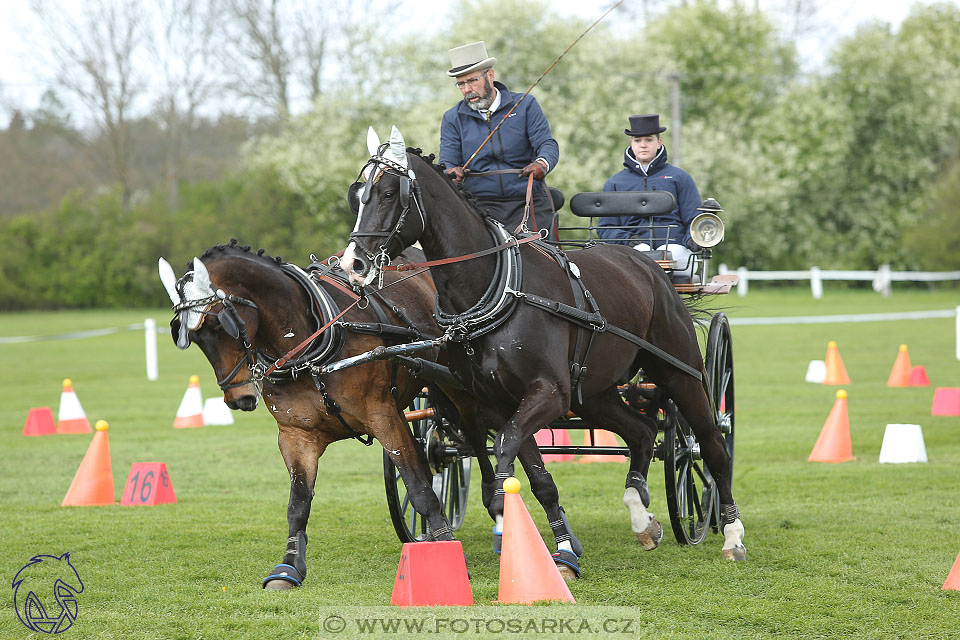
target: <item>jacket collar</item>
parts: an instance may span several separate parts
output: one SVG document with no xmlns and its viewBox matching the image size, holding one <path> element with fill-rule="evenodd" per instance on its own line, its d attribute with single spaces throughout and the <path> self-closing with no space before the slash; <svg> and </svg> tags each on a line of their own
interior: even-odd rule
<svg viewBox="0 0 960 640">
<path fill-rule="evenodd" d="M 502 111 L 505 107 L 508 109 L 513 106 L 514 100 L 513 96 L 505 85 L 500 82 L 495 80 L 494 87 L 498 90 L 500 99 L 499 103 L 494 113 Z M 465 100 L 461 99 L 458 106 L 458 112 L 464 114 L 473 116 L 480 120 L 484 119 L 482 114 L 478 111 L 471 109 Z"/>
<path fill-rule="evenodd" d="M 645 170 L 643 168 L 633 153 L 632 148 L 629 146 L 625 149 L 623 165 L 629 170 L 642 176 L 646 177 L 657 172 L 667 164 L 667 153 L 665 145 L 661 145 L 659 152 Z"/>
</svg>

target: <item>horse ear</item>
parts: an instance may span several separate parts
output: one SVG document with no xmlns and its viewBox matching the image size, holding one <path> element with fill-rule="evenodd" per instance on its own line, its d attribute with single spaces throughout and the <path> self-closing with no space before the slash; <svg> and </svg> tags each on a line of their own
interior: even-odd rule
<svg viewBox="0 0 960 640">
<path fill-rule="evenodd" d="M 164 258 L 160 257 L 158 263 L 158 270 L 161 281 L 173 304 L 176 305 L 181 302 L 179 293 L 176 289 L 176 283 L 177 279 L 174 270 Z"/>
<path fill-rule="evenodd" d="M 395 125 L 392 128 L 391 134 L 389 142 L 390 146 L 391 154 L 396 161 L 406 170 L 407 167 L 406 145 L 402 135 Z"/>
<path fill-rule="evenodd" d="M 376 156 L 381 143 L 379 137 L 371 125 L 367 133 L 367 143 L 368 151 L 371 157 Z"/>
<path fill-rule="evenodd" d="M 205 266 L 199 258 L 195 257 L 194 260 L 194 273 L 193 280 L 200 292 L 206 292 L 208 289 L 212 295 L 213 292 L 209 275 L 209 274 Z"/>
</svg>

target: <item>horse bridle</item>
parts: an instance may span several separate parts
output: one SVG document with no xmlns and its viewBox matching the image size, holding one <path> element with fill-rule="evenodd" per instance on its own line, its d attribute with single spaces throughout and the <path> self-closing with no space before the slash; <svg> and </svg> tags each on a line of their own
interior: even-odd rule
<svg viewBox="0 0 960 640">
<path fill-rule="evenodd" d="M 400 180 L 400 202 L 402 210 L 396 223 L 391 231 L 355 231 L 350 234 L 350 239 L 365 237 L 375 237 L 384 238 L 378 248 L 378 253 L 374 254 L 357 245 L 374 267 L 381 269 L 391 263 L 390 252 L 392 242 L 398 241 L 397 253 L 414 243 L 425 230 L 425 214 L 418 181 L 412 169 L 404 167 L 395 161 L 383 155 L 388 145 L 384 144 L 380 148 L 377 155 L 371 157 L 361 170 L 360 175 L 372 164 L 371 178 L 363 184 L 358 178 L 351 186 L 348 199 L 353 207 L 353 199 L 362 184 L 363 188 L 355 213 L 359 213 L 359 204 L 367 204 L 371 197 L 373 185 L 384 174 L 396 175 Z M 419 231 L 408 225 L 408 215 L 411 209 L 411 200 L 419 216 Z"/>
<path fill-rule="evenodd" d="M 201 308 L 200 313 L 205 316 L 216 316 L 222 328 L 232 337 L 240 342 L 244 349 L 244 354 L 229 373 L 222 379 L 217 381 L 218 386 L 224 391 L 246 385 L 252 382 L 256 383 L 255 377 L 239 382 L 232 382 L 245 363 L 251 371 L 255 372 L 257 365 L 257 352 L 254 348 L 245 328 L 245 323 L 238 312 L 234 303 L 257 309 L 257 305 L 252 301 L 233 294 L 227 294 L 221 289 L 217 289 L 213 295 L 197 300 L 187 300 L 174 306 L 173 310 L 178 314 L 182 311 L 195 308 Z M 216 314 L 209 309 L 218 302 L 222 303 L 223 309 Z M 202 319 L 200 323 L 193 331 L 199 330 L 203 323 Z"/>
</svg>

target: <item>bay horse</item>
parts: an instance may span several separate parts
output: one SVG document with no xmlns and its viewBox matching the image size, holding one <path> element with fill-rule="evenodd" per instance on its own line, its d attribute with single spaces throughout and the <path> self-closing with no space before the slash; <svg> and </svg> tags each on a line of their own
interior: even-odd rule
<svg viewBox="0 0 960 640">
<path fill-rule="evenodd" d="M 320 458 L 330 443 L 354 437 L 369 445 L 375 438 L 397 465 L 413 505 L 428 524 L 431 540 L 453 540 L 452 532 L 434 490 L 422 448 L 416 442 L 401 412 L 425 385 L 394 362 L 376 361 L 333 373 L 314 376 L 317 366 L 336 358 L 354 356 L 386 344 L 440 335 L 432 314 L 435 292 L 430 276 L 407 279 L 368 297 L 365 305 L 355 305 L 286 364 L 271 372 L 270 366 L 357 299 L 343 279 L 339 287 L 332 275 L 311 278 L 304 270 L 232 243 L 212 246 L 188 266 L 188 272 L 177 281 L 170 265 L 160 258 L 161 278 L 177 312 L 170 325 L 175 343 L 183 349 L 195 342 L 213 367 L 228 407 L 252 412 L 262 400 L 278 424 L 278 445 L 290 477 L 287 546 L 282 560 L 262 583 L 265 589 L 287 589 L 300 586 L 306 576 L 306 533 Z M 481 471 L 492 482 L 493 468 L 486 455 L 479 456 Z M 470 445 L 485 453 L 484 436 Z M 387 286 L 401 279 L 393 274 L 387 278 Z M 409 258 L 423 257 L 414 249 Z"/>
<path fill-rule="evenodd" d="M 517 238 L 475 209 L 438 167 L 416 149 L 408 149 L 396 126 L 383 146 L 371 128 L 368 134 L 369 159 L 362 173 L 367 179 L 351 188 L 359 201 L 357 221 L 341 263 L 353 284 L 366 286 L 389 269 L 403 270 L 405 265 L 391 265 L 406 247 L 419 241 L 438 291 L 437 316 L 446 333 L 449 367 L 476 399 L 489 424 L 500 425 L 494 441 L 496 494 L 487 506 L 491 516 L 502 523 L 503 480 L 513 475 L 515 458 L 536 431 L 572 410 L 583 419 L 619 434 L 632 452 L 623 501 L 630 513 L 631 527 L 644 549 L 656 548 L 663 529 L 649 508 L 647 475 L 657 433 L 655 421 L 622 401 L 617 385 L 642 369 L 673 402 L 694 431 L 704 460 L 716 483 L 721 506 L 722 556 L 734 560 L 745 560 L 744 529 L 732 493 L 729 458 L 711 403 L 692 316 L 662 268 L 648 257 L 625 246 L 601 245 L 564 253 L 529 236 Z M 569 544 L 556 489 L 542 465 L 527 470 L 532 491 L 546 508 L 560 555 L 575 563 L 581 554 Z"/>
</svg>

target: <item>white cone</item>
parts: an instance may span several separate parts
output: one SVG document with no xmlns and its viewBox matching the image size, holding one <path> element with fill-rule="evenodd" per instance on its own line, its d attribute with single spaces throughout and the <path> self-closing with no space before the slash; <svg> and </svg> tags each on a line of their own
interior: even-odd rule
<svg viewBox="0 0 960 640">
<path fill-rule="evenodd" d="M 921 426 L 916 424 L 887 424 L 884 435 L 879 458 L 879 463 L 898 463 L 927 462 L 927 458 Z"/>
<path fill-rule="evenodd" d="M 208 398 L 204 401 L 202 414 L 205 425 L 232 425 L 234 421 L 231 410 L 227 406 L 221 397 Z"/>
<path fill-rule="evenodd" d="M 805 378 L 806 382 L 821 384 L 825 381 L 827 372 L 825 361 L 815 360 L 809 361 L 809 363 Z"/>
</svg>

